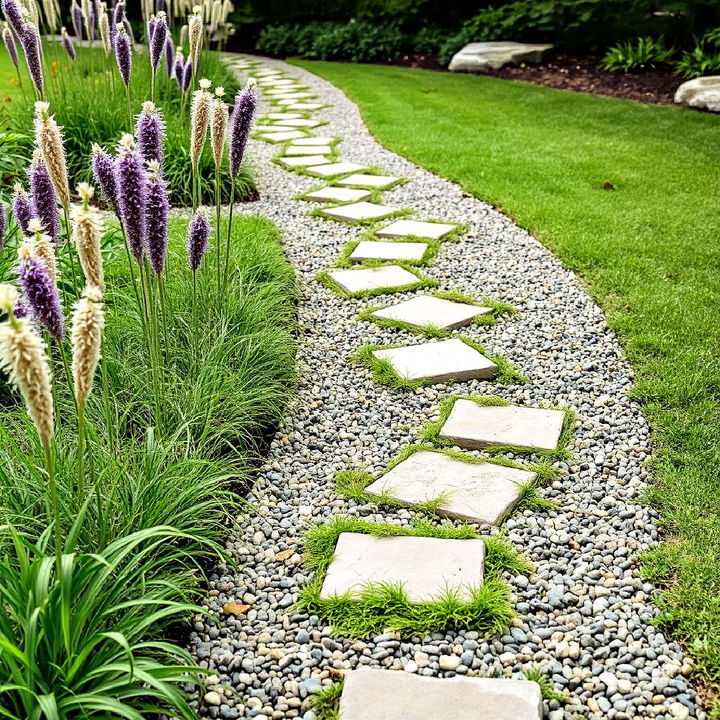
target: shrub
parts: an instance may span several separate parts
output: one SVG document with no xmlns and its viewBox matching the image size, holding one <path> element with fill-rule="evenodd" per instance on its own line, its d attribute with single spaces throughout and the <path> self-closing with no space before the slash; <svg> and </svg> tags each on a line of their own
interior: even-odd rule
<svg viewBox="0 0 720 720">
<path fill-rule="evenodd" d="M 662 39 L 655 40 L 649 37 L 641 37 L 634 41 L 618 44 L 608 50 L 602 62 L 602 67 L 612 72 L 636 72 L 660 68 L 669 64 L 674 51 L 665 47 Z"/>
<path fill-rule="evenodd" d="M 695 47 L 691 50 L 685 51 L 675 65 L 676 71 L 687 78 L 693 78 L 720 72 L 720 28 L 716 28 L 707 32 L 703 37 L 696 41 Z"/>
<path fill-rule="evenodd" d="M 446 40 L 448 35 L 448 31 L 436 25 L 427 25 L 420 29 L 411 40 L 410 45 L 410 49 L 419 53 L 437 53 Z"/>
</svg>

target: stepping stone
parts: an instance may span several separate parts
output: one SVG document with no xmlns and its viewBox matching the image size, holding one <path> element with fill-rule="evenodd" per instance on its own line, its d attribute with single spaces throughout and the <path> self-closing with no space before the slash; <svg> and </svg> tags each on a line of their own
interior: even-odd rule
<svg viewBox="0 0 720 720">
<path fill-rule="evenodd" d="M 283 120 L 298 119 L 302 117 L 300 113 L 290 112 L 272 112 L 262 116 L 262 119 L 271 120 Z"/>
<path fill-rule="evenodd" d="M 383 267 L 354 270 L 333 270 L 328 273 L 330 278 L 345 291 L 351 294 L 386 288 L 390 291 L 418 283 L 420 279 L 417 275 L 397 265 L 382 266 Z"/>
<path fill-rule="evenodd" d="M 456 229 L 456 225 L 441 223 L 435 223 L 410 220 L 399 220 L 376 232 L 379 237 L 395 238 L 410 235 L 433 239 L 439 239 Z"/>
<path fill-rule="evenodd" d="M 283 96 L 290 95 L 293 90 L 296 89 L 293 84 L 292 90 L 289 87 L 276 88 L 272 88 L 264 91 L 266 95 L 271 96 Z M 297 86 L 297 89 L 301 89 L 301 86 Z"/>
<path fill-rule="evenodd" d="M 291 105 L 295 103 L 296 99 L 300 99 L 296 96 L 294 97 L 287 97 L 278 99 L 274 98 L 272 100 L 278 105 L 283 106 L 287 106 Z M 316 97 L 313 95 L 298 94 L 302 97 Z"/>
<path fill-rule="evenodd" d="M 533 681 L 497 678 L 462 677 L 440 678 L 387 670 L 363 668 L 345 673 L 338 715 L 344 720 L 543 720 L 543 702 L 539 685 Z"/>
<path fill-rule="evenodd" d="M 397 211 L 397 209 L 365 201 L 322 210 L 323 214 L 333 219 L 352 221 L 359 221 L 372 220 L 385 217 Z"/>
<path fill-rule="evenodd" d="M 269 132 L 279 132 L 297 130 L 298 127 L 288 124 L 293 121 L 283 121 L 279 122 L 276 122 L 264 125 L 258 126 L 257 131 L 262 133 Z"/>
<path fill-rule="evenodd" d="M 295 155 L 330 154 L 333 149 L 329 146 L 289 146 L 286 151 L 286 155 Z"/>
<path fill-rule="evenodd" d="M 535 473 L 487 462 L 479 463 L 467 462 L 450 457 L 440 452 L 418 451 L 397 465 L 377 480 L 366 487 L 365 492 L 374 497 L 386 493 L 404 504 L 415 505 L 444 497 L 437 510 L 450 517 L 486 525 L 499 525 L 510 513 L 520 498 L 522 485 L 533 482 L 536 477 Z"/>
<path fill-rule="evenodd" d="M 556 450 L 564 427 L 565 413 L 561 411 L 538 408 L 511 406 L 487 406 L 465 399 L 457 399 L 447 420 L 440 431 L 440 438 L 451 441 L 458 446 L 472 449 L 506 445 L 532 449 Z"/>
<path fill-rule="evenodd" d="M 341 162 L 336 162 L 325 166 L 321 168 L 309 168 L 309 172 L 321 177 L 332 177 L 350 172 L 353 172 L 364 167 L 352 162 L 345 161 Z"/>
<path fill-rule="evenodd" d="M 338 537 L 333 560 L 328 568 L 320 593 L 321 600 L 348 593 L 356 598 L 365 585 L 382 583 L 402 584 L 411 603 L 422 603 L 442 596 L 449 587 L 457 590 L 461 599 L 470 602 L 472 589 L 482 584 L 484 571 L 485 544 L 482 539 L 447 539 L 413 536 L 379 537 L 367 534 L 345 532 Z"/>
<path fill-rule="evenodd" d="M 350 256 L 350 260 L 357 262 L 372 259 L 380 260 L 397 261 L 401 260 L 418 261 L 422 260 L 428 247 L 427 243 L 360 241 L 353 251 Z"/>
<path fill-rule="evenodd" d="M 303 199 L 327 202 L 355 202 L 368 199 L 371 195 L 370 191 L 359 189 L 332 187 L 328 186 L 306 194 Z"/>
<path fill-rule="evenodd" d="M 312 156 L 288 157 L 282 157 L 278 160 L 283 166 L 291 168 L 296 167 L 306 167 L 310 165 L 317 165 L 331 162 L 326 158 L 319 155 L 314 155 Z"/>
<path fill-rule="evenodd" d="M 320 109 L 324 107 L 324 103 L 312 103 L 303 102 L 299 103 L 295 103 L 286 106 L 288 109 L 295 110 L 312 111 Z"/>
<path fill-rule="evenodd" d="M 322 121 L 313 119 L 305 118 L 301 118 L 299 119 L 283 121 L 285 122 L 282 124 L 288 125 L 294 127 L 305 127 L 310 128 L 315 127 L 322 124 Z"/>
<path fill-rule="evenodd" d="M 330 144 L 337 138 L 330 136 L 316 136 L 312 137 L 307 137 L 292 144 L 295 145 L 325 145 Z"/>
<path fill-rule="evenodd" d="M 389 187 L 400 179 L 399 177 L 363 174 L 359 173 L 350 176 L 339 181 L 339 184 L 345 185 L 362 186 L 381 189 Z"/>
<path fill-rule="evenodd" d="M 285 142 L 289 140 L 299 139 L 305 137 L 304 133 L 299 130 L 291 130 L 293 131 L 275 132 L 269 132 L 261 135 L 261 139 L 264 140 L 275 143 Z"/>
<path fill-rule="evenodd" d="M 437 382 L 443 382 L 451 380 L 486 379 L 494 377 L 498 369 L 496 364 L 458 338 L 396 348 L 380 349 L 372 352 L 377 358 L 387 360 L 401 377 L 411 380 L 421 380 Z"/>
<path fill-rule="evenodd" d="M 427 295 L 423 295 L 402 302 L 396 305 L 373 312 L 373 316 L 381 319 L 401 321 L 416 327 L 433 327 L 443 330 L 452 330 L 468 324 L 477 316 L 493 312 L 491 308 L 456 302 Z"/>
</svg>

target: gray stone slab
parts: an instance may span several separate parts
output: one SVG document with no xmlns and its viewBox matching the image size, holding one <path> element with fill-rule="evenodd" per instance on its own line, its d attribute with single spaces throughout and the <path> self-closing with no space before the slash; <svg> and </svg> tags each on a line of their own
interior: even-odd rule
<svg viewBox="0 0 720 720">
<path fill-rule="evenodd" d="M 380 349 L 372 352 L 377 358 L 387 360 L 401 377 L 411 380 L 421 380 L 443 382 L 452 380 L 485 379 L 494 377 L 499 369 L 493 362 L 458 338 L 444 340 L 396 348 Z"/>
<path fill-rule="evenodd" d="M 361 186 L 380 189 L 387 188 L 399 180 L 399 177 L 379 175 L 375 175 L 356 173 L 338 182 L 344 185 Z"/>
<path fill-rule="evenodd" d="M 311 94 L 298 94 L 294 97 L 274 98 L 272 99 L 275 104 L 281 106 L 289 106 L 295 104 L 296 100 L 302 97 L 316 97 Z"/>
<path fill-rule="evenodd" d="M 357 596 L 365 586 L 382 583 L 402 584 L 410 603 L 421 603 L 440 597 L 449 588 L 456 589 L 462 599 L 470 601 L 471 590 L 482 584 L 484 571 L 485 544 L 482 539 L 446 539 L 412 536 L 379 537 L 360 533 L 342 533 L 337 540 L 334 558 L 327 571 L 321 590 L 321 598 L 326 599 L 347 593 Z"/>
<path fill-rule="evenodd" d="M 553 47 L 547 44 L 530 44 L 507 41 L 475 42 L 468 44 L 452 57 L 449 66 L 449 71 L 472 72 L 481 72 L 493 69 L 497 69 L 509 64 L 532 64 L 541 62 L 544 54 Z"/>
<path fill-rule="evenodd" d="M 375 233 L 379 237 L 386 237 L 390 238 L 399 237 L 410 235 L 432 239 L 439 239 L 456 229 L 456 225 L 444 223 L 438 223 L 410 220 L 398 220 L 379 230 Z"/>
<path fill-rule="evenodd" d="M 294 112 L 271 112 L 262 116 L 261 119 L 273 121 L 274 120 L 283 120 L 298 119 L 302 117 L 300 113 Z"/>
<path fill-rule="evenodd" d="M 282 165 L 289 168 L 319 165 L 325 162 L 330 162 L 327 158 L 317 155 L 311 156 L 289 157 L 282 157 L 278 160 Z"/>
<path fill-rule="evenodd" d="M 367 190 L 336 187 L 329 186 L 307 193 L 303 199 L 324 202 L 355 202 L 364 200 L 370 197 L 371 193 Z"/>
<path fill-rule="evenodd" d="M 435 678 L 400 671 L 363 668 L 345 673 L 339 708 L 340 720 L 543 720 L 543 705 L 540 687 L 537 683 L 525 680 L 467 677 Z"/>
<path fill-rule="evenodd" d="M 521 485 L 535 481 L 535 473 L 503 466 L 488 462 L 480 463 L 466 462 L 452 458 L 440 452 L 418 451 L 397 465 L 366 488 L 367 494 L 379 496 L 386 492 L 396 499 L 409 505 L 415 505 L 445 497 L 437 510 L 450 517 L 488 525 L 499 525 L 510 513 L 521 497 Z"/>
<path fill-rule="evenodd" d="M 311 98 L 316 96 L 312 94 L 307 92 L 290 92 L 285 91 L 273 94 L 268 98 L 273 101 L 278 100 L 290 99 L 291 100 L 300 100 L 304 98 Z M 266 93 L 269 95 L 271 93 Z"/>
<path fill-rule="evenodd" d="M 701 109 L 716 113 L 720 112 L 720 75 L 714 75 L 695 78 L 682 83 L 678 88 L 674 97 L 674 102 L 692 108 Z"/>
<path fill-rule="evenodd" d="M 319 177 L 332 177 L 350 172 L 352 172 L 365 167 L 355 163 L 347 161 L 343 161 L 330 164 L 318 169 L 313 168 L 309 168 L 309 172 L 318 176 Z"/>
<path fill-rule="evenodd" d="M 309 118 L 301 118 L 299 119 L 283 121 L 285 122 L 283 124 L 297 128 L 305 127 L 308 128 L 316 127 L 322 124 L 322 121 Z"/>
<path fill-rule="evenodd" d="M 260 136 L 263 140 L 275 143 L 285 142 L 289 140 L 297 139 L 305 137 L 305 134 L 299 130 L 293 130 L 289 131 L 264 133 Z"/>
<path fill-rule="evenodd" d="M 264 91 L 265 95 L 272 97 L 283 97 L 288 96 L 295 93 L 296 86 L 291 86 L 293 87 L 273 88 Z M 298 86 L 298 90 L 300 89 Z"/>
<path fill-rule="evenodd" d="M 528 407 L 508 406 L 485 406 L 466 399 L 459 399 L 454 403 L 451 413 L 441 430 L 440 437 L 459 446 L 473 449 L 499 445 L 508 445 L 531 449 L 553 450 L 557 448 L 562 432 L 565 415 L 562 411 Z"/>
<path fill-rule="evenodd" d="M 301 102 L 287 105 L 286 106 L 288 109 L 293 110 L 314 111 L 324 107 L 324 103 Z"/>
<path fill-rule="evenodd" d="M 491 308 L 457 302 L 426 295 L 421 295 L 392 306 L 374 312 L 372 316 L 382 319 L 401 321 L 416 327 L 435 327 L 441 330 L 452 330 L 468 324 L 477 316 L 492 313 Z"/>
<path fill-rule="evenodd" d="M 418 276 L 402 267 L 395 265 L 391 265 L 374 268 L 355 269 L 345 270 L 333 270 L 328 273 L 331 279 L 344 290 L 351 294 L 361 292 L 386 288 L 390 291 L 417 283 L 420 280 Z"/>
<path fill-rule="evenodd" d="M 299 128 L 293 125 L 287 124 L 292 121 L 282 121 L 280 122 L 275 122 L 263 125 L 257 126 L 257 132 L 287 132 L 299 129 Z"/>
<path fill-rule="evenodd" d="M 360 241 L 353 251 L 350 256 L 351 261 L 359 262 L 372 259 L 394 261 L 406 260 L 413 261 L 421 261 L 428 247 L 427 243 L 367 241 Z"/>
<path fill-rule="evenodd" d="M 333 151 L 330 146 L 303 146 L 291 145 L 285 151 L 287 156 L 309 155 L 318 154 L 322 155 L 329 154 Z"/>
<path fill-rule="evenodd" d="M 312 137 L 306 137 L 292 144 L 301 146 L 320 145 L 327 145 L 332 143 L 336 138 L 332 136 L 316 136 Z"/>
<path fill-rule="evenodd" d="M 333 219 L 352 221 L 359 221 L 372 220 L 382 218 L 396 212 L 396 208 L 389 207 L 366 201 L 344 205 L 333 208 L 328 208 L 320 211 L 325 215 Z"/>
</svg>

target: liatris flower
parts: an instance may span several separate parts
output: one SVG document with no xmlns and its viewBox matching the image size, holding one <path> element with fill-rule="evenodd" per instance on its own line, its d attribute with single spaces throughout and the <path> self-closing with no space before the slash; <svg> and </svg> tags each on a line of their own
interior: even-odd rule
<svg viewBox="0 0 720 720">
<path fill-rule="evenodd" d="M 16 69 L 18 68 L 19 62 L 17 47 L 15 41 L 14 36 L 10 28 L 9 24 L 5 21 L 2 33 L 4 43 L 7 51 Z"/>
<path fill-rule="evenodd" d="M 124 17 L 122 23 L 129 40 L 131 48 L 134 46 L 134 38 L 131 24 L 127 17 Z"/>
<path fill-rule="evenodd" d="M 4 248 L 4 244 L 6 228 L 6 212 L 4 203 L 0 202 L 0 254 Z"/>
<path fill-rule="evenodd" d="M 115 55 L 118 68 L 126 88 L 129 86 L 132 68 L 132 57 L 131 42 L 124 25 L 117 25 L 115 39 Z"/>
<path fill-rule="evenodd" d="M 164 13 L 156 19 L 155 26 L 150 41 L 150 56 L 151 66 L 154 72 L 156 71 L 163 53 L 168 34 L 168 28 Z"/>
<path fill-rule="evenodd" d="M 2 6 L 3 14 L 6 20 L 12 27 L 15 31 L 16 34 L 21 41 L 26 29 L 26 25 L 21 12 L 21 8 L 17 1 L 18 0 L 2 0 Z"/>
<path fill-rule="evenodd" d="M 147 101 L 142 105 L 142 111 L 138 116 L 136 127 L 136 133 L 138 149 L 146 162 L 154 160 L 161 166 L 163 161 L 164 123 L 160 112 L 153 102 Z"/>
<path fill-rule="evenodd" d="M 84 408 L 92 389 L 94 375 L 101 355 L 101 348 L 104 324 L 104 315 L 102 303 L 102 294 L 99 288 L 90 286 L 84 290 L 82 298 L 75 304 L 72 320 L 72 371 L 75 396 L 79 407 Z"/>
<path fill-rule="evenodd" d="M 192 62 L 190 58 L 188 58 L 183 69 L 182 81 L 181 86 L 181 90 L 183 93 L 187 93 L 190 87 L 191 82 L 193 75 Z"/>
<path fill-rule="evenodd" d="M 149 47 L 151 46 L 155 28 L 157 23 L 157 19 L 154 14 L 150 16 L 147 22 L 147 38 Z"/>
<path fill-rule="evenodd" d="M 120 217 L 119 208 L 117 199 L 116 174 L 115 159 L 95 142 L 92 147 L 93 158 L 92 163 L 93 176 L 105 200 L 112 208 L 118 217 Z"/>
<path fill-rule="evenodd" d="M 146 174 L 142 157 L 137 151 L 132 135 L 124 133 L 118 148 L 118 156 L 116 162 L 116 182 L 118 203 L 121 213 L 128 245 L 132 254 L 139 262 L 142 258 L 145 245 L 146 233 Z"/>
<path fill-rule="evenodd" d="M 95 15 L 94 7 L 91 6 L 89 10 L 89 14 L 86 21 L 88 37 L 91 42 L 95 41 L 97 34 L 97 19 Z"/>
<path fill-rule="evenodd" d="M 91 14 L 92 12 L 90 0 L 81 0 L 81 6 L 84 32 L 87 39 L 92 41 L 92 23 Z"/>
<path fill-rule="evenodd" d="M 191 112 L 191 127 L 190 150 L 190 157 L 193 168 L 197 169 L 206 138 L 209 124 L 212 97 L 208 90 L 211 84 L 208 79 L 204 78 L 200 80 L 200 89 L 194 93 Z"/>
<path fill-rule="evenodd" d="M 18 319 L 29 317 L 30 311 L 26 301 L 23 296 L 19 296 L 16 303 L 14 307 L 13 314 Z"/>
<path fill-rule="evenodd" d="M 78 40 L 83 40 L 83 16 L 81 7 L 73 0 L 71 7 L 71 16 L 74 34 Z"/>
<path fill-rule="evenodd" d="M 82 200 L 82 205 L 74 206 L 71 214 L 73 230 L 73 235 L 81 265 L 88 285 L 94 286 L 102 290 L 104 286 L 104 278 L 101 251 L 101 240 L 103 229 L 103 223 L 99 211 L 89 206 L 89 201 L 93 194 L 93 188 L 85 183 L 81 183 L 77 188 Z"/>
<path fill-rule="evenodd" d="M 230 124 L 230 174 L 235 179 L 240 171 L 247 142 L 257 105 L 256 82 L 251 77 L 242 91 L 237 94 Z"/>
<path fill-rule="evenodd" d="M 58 274 L 55 248 L 49 235 L 43 232 L 42 224 L 39 218 L 32 218 L 28 224 L 28 233 L 33 237 L 25 240 L 30 244 L 33 254 L 42 260 L 48 273 L 53 281 L 57 283 Z"/>
<path fill-rule="evenodd" d="M 9 321 L 0 325 L 0 368 L 7 372 L 11 381 L 20 391 L 28 413 L 45 448 L 50 448 L 54 423 L 54 414 L 50 371 L 42 340 L 32 327 L 29 320 L 15 317 L 12 312 L 17 300 L 17 291 L 1 290 L 0 295 L 0 302 L 7 313 L 11 316 Z"/>
<path fill-rule="evenodd" d="M 111 47 L 114 49 L 115 45 L 115 40 L 117 32 L 117 26 L 123 24 L 125 17 L 125 6 L 124 2 L 118 2 L 113 9 L 112 17 L 109 21 Z"/>
<path fill-rule="evenodd" d="M 165 59 L 166 74 L 169 79 L 173 77 L 175 72 L 175 48 L 172 37 L 168 32 L 166 39 L 164 51 Z"/>
<path fill-rule="evenodd" d="M 203 37 L 203 16 L 198 12 L 196 12 L 189 17 L 188 22 L 189 55 L 192 63 L 193 73 L 197 72 L 202 47 Z"/>
<path fill-rule="evenodd" d="M 18 273 L 24 296 L 27 300 L 35 320 L 45 326 L 50 334 L 57 342 L 61 342 L 64 329 L 64 319 L 56 283 L 52 279 L 43 261 L 33 253 L 30 245 L 26 243 L 19 249 L 18 254 L 20 261 Z"/>
<path fill-rule="evenodd" d="M 208 246 L 209 237 L 211 232 L 211 227 L 207 218 L 203 210 L 198 209 L 195 215 L 191 221 L 188 228 L 188 242 L 187 246 L 189 266 L 193 274 L 199 269 Z"/>
<path fill-rule="evenodd" d="M 216 167 L 220 167 L 222 163 L 223 154 L 228 123 L 228 109 L 227 105 L 222 98 L 224 88 L 218 87 L 215 92 L 216 96 L 212 103 L 210 136 L 214 160 Z"/>
<path fill-rule="evenodd" d="M 65 208 L 69 208 L 70 198 L 66 160 L 61 128 L 57 124 L 53 116 L 49 116 L 49 103 L 43 102 L 35 102 L 35 125 L 36 144 L 40 151 L 53 183 L 57 195 L 61 205 Z"/>
<path fill-rule="evenodd" d="M 33 215 L 32 205 L 24 188 L 17 182 L 14 187 L 14 193 L 12 203 L 12 213 L 14 218 L 21 230 L 23 234 L 28 233 L 28 225 Z"/>
<path fill-rule="evenodd" d="M 42 45 L 39 33 L 35 25 L 28 23 L 21 39 L 28 71 L 34 85 L 41 98 L 44 94 L 44 86 Z"/>
<path fill-rule="evenodd" d="M 108 14 L 104 3 L 101 3 L 101 12 L 98 25 L 99 33 L 104 51 L 107 57 L 112 52 L 112 43 L 109 20 Z"/>
<path fill-rule="evenodd" d="M 35 150 L 29 176 L 33 206 L 37 217 L 41 220 L 44 232 L 50 235 L 56 245 L 60 236 L 60 222 L 57 197 L 50 175 L 46 166 L 43 162 L 39 150 Z"/>
<path fill-rule="evenodd" d="M 178 47 L 175 56 L 175 62 L 174 73 L 176 81 L 177 81 L 178 87 L 182 89 L 183 72 L 184 64 L 184 58 L 182 50 L 180 47 Z"/>
<path fill-rule="evenodd" d="M 73 62 L 75 62 L 77 58 L 75 49 L 71 39 L 67 33 L 64 25 L 61 30 L 61 33 L 63 45 L 68 55 Z"/>
<path fill-rule="evenodd" d="M 150 263 L 153 270 L 157 275 L 162 274 L 164 268 L 168 241 L 168 226 L 169 204 L 166 182 L 162 178 L 160 172 L 160 164 L 152 159 L 148 164 L 146 217 L 147 229 L 147 244 Z"/>
</svg>

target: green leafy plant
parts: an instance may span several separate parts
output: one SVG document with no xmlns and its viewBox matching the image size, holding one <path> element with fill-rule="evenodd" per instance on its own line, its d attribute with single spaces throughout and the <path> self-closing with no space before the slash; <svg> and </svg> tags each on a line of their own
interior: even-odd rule
<svg viewBox="0 0 720 720">
<path fill-rule="evenodd" d="M 612 72 L 637 72 L 658 69 L 669 64 L 674 53 L 673 49 L 666 48 L 662 39 L 656 40 L 650 37 L 641 37 L 633 41 L 617 44 L 608 50 L 602 61 L 602 67 Z"/>
<path fill-rule="evenodd" d="M 701 38 L 697 40 L 694 49 L 683 52 L 680 58 L 674 65 L 677 72 L 687 78 L 693 78 L 720 73 L 720 27 L 709 31 Z"/>
</svg>

